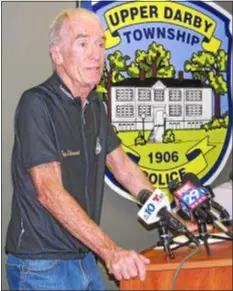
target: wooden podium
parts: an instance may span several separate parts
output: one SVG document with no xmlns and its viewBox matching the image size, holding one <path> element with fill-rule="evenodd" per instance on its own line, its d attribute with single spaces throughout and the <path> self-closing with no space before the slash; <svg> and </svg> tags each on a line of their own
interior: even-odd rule
<svg viewBox="0 0 233 291">
<path fill-rule="evenodd" d="M 208 256 L 204 247 L 202 244 L 201 249 L 198 253 L 187 260 L 183 265 L 176 280 L 175 290 L 233 290 L 232 281 L 232 241 L 222 241 L 224 242 L 213 243 L 209 244 L 211 252 L 211 256 Z M 192 252 L 193 250 L 187 247 L 182 247 L 174 251 L 175 258 L 170 260 L 167 253 L 161 249 L 149 249 L 142 252 L 142 254 L 151 259 L 151 263 L 147 268 L 147 276 L 145 281 L 141 281 L 137 278 L 132 280 L 124 280 L 120 282 L 120 290 L 172 290 L 172 280 L 177 269 L 182 259 Z"/>
</svg>

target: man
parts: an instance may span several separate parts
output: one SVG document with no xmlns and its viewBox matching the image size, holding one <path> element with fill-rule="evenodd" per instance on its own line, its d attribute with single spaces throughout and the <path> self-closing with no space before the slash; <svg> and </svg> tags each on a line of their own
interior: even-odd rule
<svg viewBox="0 0 233 291">
<path fill-rule="evenodd" d="M 153 190 L 152 186 L 141 171 L 127 156 L 121 148 L 120 141 L 114 132 L 107 118 L 103 104 L 93 90 L 100 80 L 104 64 L 105 46 L 104 30 L 96 14 L 83 9 L 71 9 L 61 13 L 55 20 L 50 29 L 49 49 L 55 73 L 43 84 L 24 92 L 16 111 L 15 122 L 15 141 L 12 159 L 12 168 L 14 191 L 12 207 L 12 215 L 7 234 L 6 251 L 8 253 L 7 274 L 9 285 L 12 290 L 103 290 L 104 287 L 97 268 L 93 253 L 105 263 L 110 274 L 114 275 L 117 280 L 128 279 L 139 276 L 141 280 L 145 279 L 148 259 L 134 251 L 123 249 L 111 240 L 98 226 L 102 200 L 105 161 L 111 169 L 117 180 L 135 196 L 143 189 Z"/>
<path fill-rule="evenodd" d="M 153 192 L 153 187 L 139 168 L 127 156 L 121 148 L 119 139 L 115 134 L 107 117 L 103 105 L 94 89 L 100 80 L 104 64 L 105 46 L 104 30 L 96 14 L 80 8 L 64 11 L 58 16 L 50 27 L 49 40 L 49 49 L 54 69 L 53 75 L 43 84 L 24 92 L 16 111 L 15 122 L 15 141 L 12 158 L 12 169 L 14 192 L 12 206 L 12 215 L 7 234 L 6 250 L 8 254 L 7 267 L 7 276 L 10 288 L 14 290 L 103 290 L 104 286 L 95 261 L 95 255 L 104 262 L 110 274 L 114 275 L 117 280 L 133 278 L 137 276 L 144 281 L 146 274 L 146 265 L 150 263 L 148 259 L 133 250 L 125 250 L 112 241 L 98 226 L 101 209 L 104 180 L 105 163 L 110 167 L 117 180 L 136 198 L 143 188 Z"/>
</svg>

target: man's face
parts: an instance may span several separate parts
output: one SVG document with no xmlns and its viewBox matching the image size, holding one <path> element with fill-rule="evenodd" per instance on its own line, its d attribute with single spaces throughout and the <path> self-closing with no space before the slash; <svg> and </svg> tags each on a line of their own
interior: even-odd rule
<svg viewBox="0 0 233 291">
<path fill-rule="evenodd" d="M 60 55 L 62 60 L 58 67 L 63 76 L 72 86 L 83 88 L 89 88 L 91 89 L 99 83 L 103 69 L 105 52 L 105 38 L 104 31 L 98 20 L 89 16 L 76 15 L 66 24 L 62 36 L 62 42 L 59 48 Z"/>
</svg>

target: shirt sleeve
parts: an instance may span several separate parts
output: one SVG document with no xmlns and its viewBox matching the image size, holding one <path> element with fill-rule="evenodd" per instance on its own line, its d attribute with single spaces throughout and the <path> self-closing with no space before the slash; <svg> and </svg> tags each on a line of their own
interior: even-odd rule
<svg viewBox="0 0 233 291">
<path fill-rule="evenodd" d="M 43 97 L 38 94 L 30 92 L 26 92 L 28 93 L 24 93 L 18 106 L 16 111 L 15 122 L 15 126 L 16 144 L 18 144 L 19 153 L 21 157 L 24 166 L 26 170 L 38 165 L 55 161 L 60 161 L 60 155 L 56 138 L 56 134 L 54 130 L 52 119 L 45 102 L 43 99 Z"/>
</svg>

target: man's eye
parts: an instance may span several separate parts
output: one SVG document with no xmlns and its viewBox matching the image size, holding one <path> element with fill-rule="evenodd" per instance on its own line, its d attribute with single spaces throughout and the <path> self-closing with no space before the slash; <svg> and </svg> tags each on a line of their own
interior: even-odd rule
<svg viewBox="0 0 233 291">
<path fill-rule="evenodd" d="M 86 42 L 82 42 L 78 44 L 81 46 L 82 47 L 86 47 Z"/>
<path fill-rule="evenodd" d="M 100 42 L 99 45 L 100 48 L 105 48 L 105 42 Z"/>
</svg>

